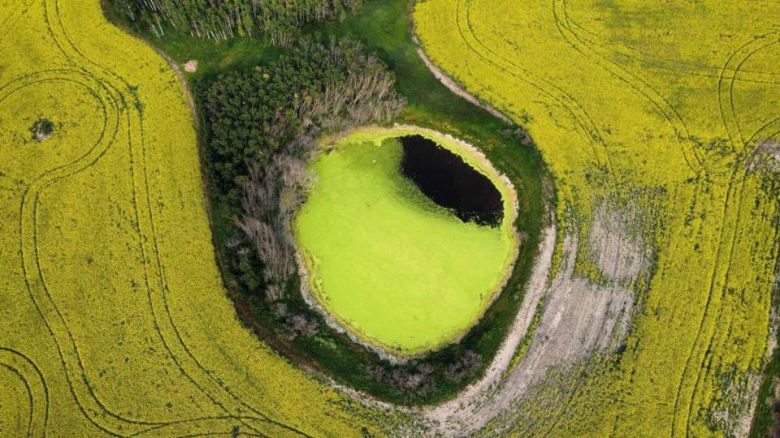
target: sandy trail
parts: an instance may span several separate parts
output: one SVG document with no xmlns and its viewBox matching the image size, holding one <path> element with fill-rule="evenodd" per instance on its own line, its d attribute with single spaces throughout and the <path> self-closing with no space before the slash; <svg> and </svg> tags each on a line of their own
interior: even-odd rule
<svg viewBox="0 0 780 438">
<path fill-rule="evenodd" d="M 418 55 L 432 74 L 445 86 L 453 93 L 463 98 L 469 102 L 481 108 L 508 124 L 513 125 L 513 121 L 496 109 L 480 101 L 475 97 L 466 91 L 450 77 L 447 75 L 432 62 L 425 54 L 422 48 L 418 47 L 417 51 Z"/>
<path fill-rule="evenodd" d="M 541 246 L 535 266 L 527 288 L 522 306 L 507 336 L 495 356 L 483 378 L 467 387 L 458 397 L 452 400 L 423 411 L 426 418 L 441 426 L 456 421 L 458 416 L 471 417 L 465 414 L 466 409 L 485 394 L 500 380 L 504 372 L 508 367 L 518 346 L 523 339 L 533 319 L 536 308 L 546 289 L 546 283 L 547 275 L 551 266 L 555 244 L 556 228 L 554 224 L 543 230 L 541 238 Z M 445 427 L 441 432 L 447 432 Z"/>
</svg>

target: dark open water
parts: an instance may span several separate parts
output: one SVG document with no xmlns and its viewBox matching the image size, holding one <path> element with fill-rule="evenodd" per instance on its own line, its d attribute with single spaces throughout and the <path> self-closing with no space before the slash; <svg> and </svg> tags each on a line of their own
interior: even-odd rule
<svg viewBox="0 0 780 438">
<path fill-rule="evenodd" d="M 503 218 L 503 205 L 500 192 L 488 178 L 466 163 L 459 156 L 440 146 L 431 140 L 419 135 L 400 137 L 403 148 L 403 157 L 401 165 L 402 173 L 419 187 L 423 193 L 439 205 L 452 210 L 463 222 L 472 221 L 482 225 L 497 226 Z"/>
</svg>

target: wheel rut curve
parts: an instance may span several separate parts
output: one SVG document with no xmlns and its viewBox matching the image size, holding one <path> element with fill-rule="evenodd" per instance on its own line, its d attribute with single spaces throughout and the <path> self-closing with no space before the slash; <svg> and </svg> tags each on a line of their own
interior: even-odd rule
<svg viewBox="0 0 780 438">
<path fill-rule="evenodd" d="M 153 222 L 147 170 L 145 164 L 145 146 L 143 138 L 143 117 L 140 111 L 127 104 L 126 90 L 131 86 L 118 75 L 88 59 L 67 36 L 59 13 L 59 2 L 48 0 L 44 4 L 46 21 L 49 34 L 67 60 L 74 68 L 32 73 L 0 87 L 0 93 L 9 89 L 14 93 L 41 81 L 67 81 L 83 85 L 99 102 L 104 118 L 104 127 L 99 139 L 86 154 L 71 162 L 48 170 L 38 177 L 25 191 L 20 207 L 19 227 L 21 234 L 22 269 L 30 296 L 57 346 L 70 391 L 83 415 L 97 428 L 111 435 L 134 436 L 154 431 L 173 430 L 180 426 L 213 427 L 217 421 L 222 428 L 226 421 L 230 424 L 240 423 L 262 435 L 261 429 L 275 428 L 298 435 L 309 436 L 298 429 L 277 421 L 251 407 L 247 409 L 252 415 L 241 414 L 242 408 L 235 405 L 228 408 L 221 406 L 230 415 L 163 422 L 124 418 L 109 409 L 98 397 L 82 363 L 75 337 L 51 296 L 40 261 L 37 239 L 37 225 L 39 197 L 50 186 L 86 170 L 102 158 L 114 143 L 123 123 L 127 124 L 128 141 L 131 147 L 139 142 L 133 138 L 134 115 L 141 132 L 141 162 L 144 166 L 144 190 L 150 218 Z M 207 379 L 216 380 L 194 357 L 184 343 L 176 328 L 166 299 L 158 308 L 163 310 L 184 350 L 208 375 Z M 141 233 L 141 213 L 135 174 L 138 160 L 132 157 L 134 203 L 137 213 L 136 222 L 137 230 Z M 195 386 L 216 404 L 221 405 L 208 391 L 201 387 L 179 363 L 180 371 L 192 381 Z M 155 233 L 154 238 L 154 251 L 159 272 L 164 272 Z M 74 58 L 84 58 L 92 65 L 100 68 L 95 73 Z M 226 386 L 217 390 L 243 404 Z M 59 36 L 51 19 L 53 15 L 61 28 Z M 176 353 L 167 349 L 173 360 L 177 362 Z M 145 254 L 145 270 L 149 260 Z M 166 339 L 165 334 L 157 333 L 162 339 Z M 113 84 L 114 79 L 120 81 L 119 85 Z"/>
</svg>

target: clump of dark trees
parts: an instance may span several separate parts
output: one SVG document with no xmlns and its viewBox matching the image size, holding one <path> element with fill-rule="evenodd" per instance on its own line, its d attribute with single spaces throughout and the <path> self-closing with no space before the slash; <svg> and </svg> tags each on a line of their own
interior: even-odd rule
<svg viewBox="0 0 780 438">
<path fill-rule="evenodd" d="M 252 0 L 115 0 L 116 8 L 133 22 L 141 23 L 157 36 L 162 36 L 170 28 L 188 33 L 195 37 L 219 40 L 242 36 L 263 35 L 273 43 L 289 47 L 300 37 L 300 26 L 306 23 L 340 16 L 359 7 L 362 0 L 303 0 L 281 1 Z"/>
<path fill-rule="evenodd" d="M 307 43 L 267 68 L 256 67 L 253 71 L 230 73 L 219 77 L 203 89 L 203 102 L 209 129 L 208 150 L 212 174 L 229 204 L 235 207 L 237 225 L 251 244 L 256 258 L 263 265 L 260 274 L 249 258 L 244 258 L 239 266 L 246 284 L 253 292 L 264 292 L 271 301 L 281 298 L 291 279 L 297 273 L 291 226 L 291 218 L 303 201 L 312 179 L 305 166 L 316 148 L 316 138 L 322 134 L 347 129 L 356 125 L 387 122 L 402 109 L 404 102 L 393 90 L 394 77 L 376 58 L 364 55 L 358 43 L 346 42 L 325 44 Z"/>
<path fill-rule="evenodd" d="M 381 61 L 367 54 L 355 42 L 343 41 L 326 43 L 302 43 L 291 49 L 270 65 L 243 71 L 233 71 L 197 82 L 196 92 L 204 119 L 205 149 L 211 196 L 217 214 L 213 215 L 221 264 L 228 288 L 233 291 L 239 307 L 249 308 L 253 326 L 275 347 L 301 362 L 326 370 L 360 388 L 395 401 L 412 402 L 442 391 L 443 386 L 459 384 L 472 377 L 482 365 L 480 355 L 457 346 L 402 365 L 391 363 L 328 326 L 322 317 L 305 302 L 300 291 L 301 282 L 296 261 L 291 222 L 315 178 L 307 169 L 306 163 L 316 152 L 316 140 L 324 134 L 345 130 L 358 125 L 390 122 L 403 109 L 404 101 L 394 90 L 394 76 Z"/>
</svg>

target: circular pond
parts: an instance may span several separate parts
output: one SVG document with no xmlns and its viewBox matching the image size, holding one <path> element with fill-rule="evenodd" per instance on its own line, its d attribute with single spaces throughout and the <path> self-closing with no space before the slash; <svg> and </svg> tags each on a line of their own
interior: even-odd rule
<svg viewBox="0 0 780 438">
<path fill-rule="evenodd" d="M 306 291 L 332 323 L 345 329 L 355 338 L 375 349 L 401 356 L 417 355 L 457 340 L 476 323 L 502 288 L 516 258 L 518 242 L 513 224 L 516 214 L 516 194 L 510 183 L 498 173 L 480 152 L 469 145 L 437 132 L 415 127 L 358 129 L 332 143 L 310 164 L 317 180 L 293 223 L 305 274 Z"/>
</svg>

